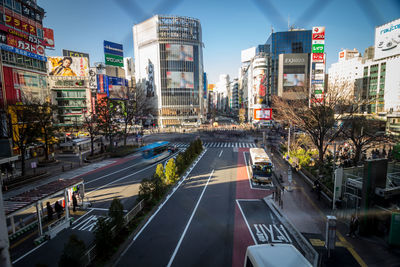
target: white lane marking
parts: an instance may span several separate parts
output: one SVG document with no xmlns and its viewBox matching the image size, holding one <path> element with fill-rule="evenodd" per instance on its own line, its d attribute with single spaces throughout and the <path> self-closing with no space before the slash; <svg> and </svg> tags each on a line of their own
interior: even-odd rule
<svg viewBox="0 0 400 267">
<path fill-rule="evenodd" d="M 220 158 L 221 156 L 223 152 L 223 151 L 222 149 L 219 155 Z"/>
<path fill-rule="evenodd" d="M 71 228 L 73 229 L 73 230 L 77 228 L 78 227 L 79 227 L 83 224 L 84 224 L 88 221 L 89 221 L 94 217 L 96 217 L 96 215 L 91 215 L 91 216 L 82 221 L 78 224 Z"/>
<path fill-rule="evenodd" d="M 224 147 L 228 147 L 228 142 L 227 144 L 226 142 Z"/>
<path fill-rule="evenodd" d="M 38 249 L 42 246 L 48 242 L 49 241 L 46 241 L 44 242 L 38 246 L 33 249 L 29 251 L 25 254 L 20 257 L 11 263 L 13 264 L 17 263 L 19 261 L 33 252 Z"/>
<path fill-rule="evenodd" d="M 206 185 L 205 185 L 201 194 L 191 215 L 191 216 L 183 232 L 179 241 L 167 266 L 169 267 L 171 266 L 176 255 L 182 242 L 185 235 L 193 218 L 196 211 L 202 198 L 207 187 L 212 176 L 214 172 L 214 169 L 213 169 L 207 181 Z"/>
<path fill-rule="evenodd" d="M 94 210 L 105 211 L 109 211 L 109 209 L 105 208 L 100 208 L 92 207 L 94 208 L 90 208 L 88 209 Z M 128 212 L 128 210 L 124 209 L 123 212 Z"/>
<path fill-rule="evenodd" d="M 134 167 L 139 164 L 141 163 L 136 164 L 131 166 L 129 166 L 127 167 L 111 173 L 107 174 L 92 180 L 85 182 L 86 185 L 96 181 L 104 178 L 109 176 L 120 172 L 130 168 Z"/>
<path fill-rule="evenodd" d="M 101 186 L 94 189 L 87 193 L 85 194 L 88 195 L 98 190 L 108 186 L 115 183 L 132 176 L 136 175 L 138 173 L 143 172 L 143 171 L 155 166 L 160 163 L 158 162 L 155 163 L 147 167 L 136 172 L 122 177 L 118 179 Z M 167 160 L 173 157 L 174 155 L 173 153 L 172 155 L 165 159 L 166 160 Z"/>
<path fill-rule="evenodd" d="M 128 245 L 119 258 L 120 259 L 121 259 L 132 245 L 136 239 L 137 239 L 147 226 L 158 213 L 164 205 L 169 199 L 177 190 L 179 187 L 186 179 L 190 174 L 191 172 L 207 151 L 207 149 L 204 150 L 204 151 L 197 160 L 191 168 L 185 175 L 183 178 L 174 189 L 173 189 L 171 194 L 167 196 L 167 197 L 164 201 L 154 213 L 147 221 L 143 227 L 140 230 L 134 237 L 129 245 Z"/>
<path fill-rule="evenodd" d="M 93 211 L 93 209 L 87 212 L 87 213 L 80 217 L 76 220 L 72 223 L 75 224 L 83 218 L 87 216 L 87 215 Z"/>
<path fill-rule="evenodd" d="M 242 209 L 238 200 L 236 200 L 237 204 L 245 222 L 251 235 L 254 242 L 254 244 L 258 245 L 256 244 L 258 244 L 249 225 Z"/>
</svg>

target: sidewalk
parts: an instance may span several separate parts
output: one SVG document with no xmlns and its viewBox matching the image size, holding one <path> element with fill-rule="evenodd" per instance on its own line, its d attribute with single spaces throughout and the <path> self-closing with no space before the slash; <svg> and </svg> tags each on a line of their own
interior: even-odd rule
<svg viewBox="0 0 400 267">
<path fill-rule="evenodd" d="M 327 203 L 322 200 L 318 200 L 317 195 L 312 192 L 310 186 L 305 182 L 303 177 L 294 171 L 292 175 L 293 179 L 292 191 L 287 191 L 287 171 L 283 172 L 285 191 L 282 196 L 283 202 L 283 208 L 279 209 L 310 242 L 318 252 L 322 255 L 321 260 L 322 266 L 399 266 L 400 260 L 400 253 L 399 249 L 389 249 L 388 245 L 382 240 L 376 237 L 362 237 L 350 238 L 345 235 L 348 231 L 348 227 L 339 217 L 337 223 L 337 230 L 336 234 L 337 238 L 336 247 L 331 257 L 328 259 L 324 245 L 326 216 L 333 214 L 331 207 Z M 273 159 L 275 164 L 282 170 L 287 170 L 289 164 L 277 155 Z"/>
</svg>

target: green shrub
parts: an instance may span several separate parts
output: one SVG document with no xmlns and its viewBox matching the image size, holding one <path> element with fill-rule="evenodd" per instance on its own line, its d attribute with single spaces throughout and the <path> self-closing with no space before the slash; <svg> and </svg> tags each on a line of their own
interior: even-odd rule
<svg viewBox="0 0 400 267">
<path fill-rule="evenodd" d="M 112 220 L 112 224 L 116 226 L 116 229 L 118 233 L 122 228 L 124 223 L 124 214 L 123 210 L 124 210 L 123 206 L 121 202 L 118 198 L 114 198 L 110 205 L 108 213 L 109 217 L 111 217 Z"/>
<path fill-rule="evenodd" d="M 58 264 L 61 267 L 78 266 L 82 266 L 80 261 L 85 252 L 86 246 L 85 248 L 85 243 L 81 240 L 75 235 L 73 234 L 74 235 L 70 235 L 68 242 L 64 246 L 63 252 L 59 261 Z"/>
<path fill-rule="evenodd" d="M 172 157 L 167 163 L 165 170 L 165 176 L 167 184 L 173 184 L 176 180 L 177 179 L 176 166 L 175 161 Z"/>
</svg>

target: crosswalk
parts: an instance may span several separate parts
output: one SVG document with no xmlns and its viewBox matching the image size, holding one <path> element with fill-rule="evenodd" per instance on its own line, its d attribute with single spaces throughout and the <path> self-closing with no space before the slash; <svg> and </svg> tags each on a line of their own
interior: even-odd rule
<svg viewBox="0 0 400 267">
<path fill-rule="evenodd" d="M 241 142 L 211 142 L 207 143 L 207 142 L 203 144 L 203 146 L 209 148 L 253 148 L 257 147 L 255 143 Z M 187 148 L 189 145 L 189 143 L 173 143 L 176 147 L 181 148 Z"/>
</svg>

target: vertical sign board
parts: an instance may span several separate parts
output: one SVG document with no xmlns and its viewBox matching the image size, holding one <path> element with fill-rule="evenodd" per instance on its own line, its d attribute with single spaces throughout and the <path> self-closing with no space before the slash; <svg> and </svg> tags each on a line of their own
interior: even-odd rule
<svg viewBox="0 0 400 267">
<path fill-rule="evenodd" d="M 124 66 L 123 57 L 123 46 L 124 45 L 111 42 L 104 40 L 105 65 L 106 63 L 106 65 L 122 67 Z"/>
<path fill-rule="evenodd" d="M 325 40 L 325 27 L 313 27 L 312 32 L 311 64 L 310 65 L 310 103 L 322 102 L 324 97 L 324 93 L 325 63 L 325 56 L 324 52 Z"/>
</svg>

